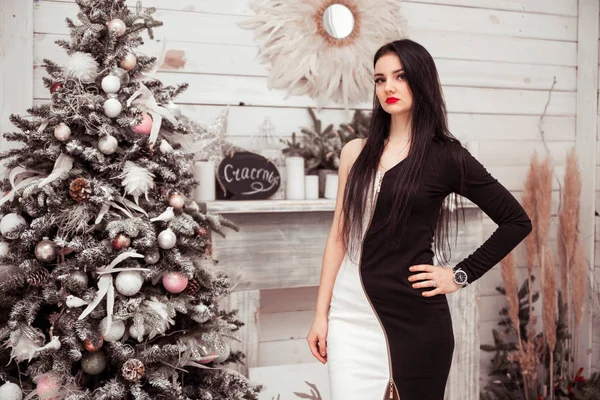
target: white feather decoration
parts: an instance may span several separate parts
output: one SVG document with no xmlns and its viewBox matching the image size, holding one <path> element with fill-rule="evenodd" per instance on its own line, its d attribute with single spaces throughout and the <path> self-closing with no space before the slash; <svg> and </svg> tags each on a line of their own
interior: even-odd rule
<svg viewBox="0 0 600 400">
<path fill-rule="evenodd" d="M 346 105 L 369 101 L 373 94 L 372 60 L 377 49 L 389 41 L 401 39 L 403 19 L 400 13 L 401 0 L 325 0 L 303 1 L 277 0 L 249 0 L 249 7 L 257 14 L 238 24 L 243 28 L 254 30 L 255 40 L 259 45 L 259 59 L 269 69 L 268 84 L 269 88 L 284 89 L 291 95 L 307 95 L 322 102 L 333 101 Z M 336 39 L 327 33 L 322 21 L 327 8 L 334 4 L 342 5 L 352 12 L 355 24 L 350 35 L 342 39 Z"/>
<path fill-rule="evenodd" d="M 93 82 L 96 78 L 98 74 L 98 64 L 91 54 L 82 52 L 74 52 L 69 58 L 64 68 L 65 75 L 72 78 L 81 80 L 82 82 L 89 83 Z"/>
<path fill-rule="evenodd" d="M 154 188 L 154 175 L 146 169 L 137 165 L 131 161 L 127 161 L 125 164 L 123 173 L 117 177 L 122 179 L 123 177 L 122 184 L 125 188 L 125 194 L 132 196 L 137 204 L 140 196 L 143 195 L 148 201 L 148 192 Z"/>
</svg>

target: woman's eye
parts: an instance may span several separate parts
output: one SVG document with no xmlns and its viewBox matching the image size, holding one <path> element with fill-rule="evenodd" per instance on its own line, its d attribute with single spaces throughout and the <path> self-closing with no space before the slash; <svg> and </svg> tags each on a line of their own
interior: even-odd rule
<svg viewBox="0 0 600 400">
<path fill-rule="evenodd" d="M 374 80 L 375 84 L 378 84 L 383 82 L 383 79 L 382 78 L 378 78 Z"/>
<path fill-rule="evenodd" d="M 397 79 L 401 80 L 405 80 L 406 77 L 404 73 L 402 73 L 398 75 Z"/>
</svg>

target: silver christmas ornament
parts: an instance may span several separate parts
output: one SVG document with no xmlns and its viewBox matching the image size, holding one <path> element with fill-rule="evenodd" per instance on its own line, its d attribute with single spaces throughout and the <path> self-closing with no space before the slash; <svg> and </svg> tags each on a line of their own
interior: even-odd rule
<svg viewBox="0 0 600 400">
<path fill-rule="evenodd" d="M 35 248 L 34 252 L 36 259 L 41 262 L 48 263 L 53 261 L 57 256 L 57 250 L 56 245 L 52 241 L 47 238 L 45 238 L 37 244 Z"/>
<path fill-rule="evenodd" d="M 126 86 L 130 81 L 130 77 L 128 71 L 125 70 L 121 68 L 116 68 L 111 71 L 111 75 L 113 75 L 120 79 L 121 86 Z"/>
<path fill-rule="evenodd" d="M 117 117 L 121 112 L 122 110 L 122 105 L 117 99 L 111 98 L 107 100 L 104 103 L 103 107 L 105 115 L 111 118 Z"/>
<path fill-rule="evenodd" d="M 118 143 L 117 139 L 110 135 L 106 135 L 106 136 L 101 137 L 98 142 L 98 150 L 102 153 L 106 155 L 110 155 L 115 153 L 118 148 Z"/>
<path fill-rule="evenodd" d="M 101 349 L 100 351 L 89 353 L 84 354 L 81 360 L 82 369 L 87 373 L 91 375 L 97 375 L 103 372 L 107 365 L 107 357 Z"/>
<path fill-rule="evenodd" d="M 123 336 L 125 332 L 125 325 L 123 321 L 119 320 L 112 320 L 110 327 L 110 329 L 106 329 L 108 325 L 108 318 L 106 317 L 100 321 L 99 328 L 100 332 L 103 336 L 104 340 L 108 342 L 115 342 L 120 340 Z"/>
<path fill-rule="evenodd" d="M 0 386 L 0 399 L 5 400 L 22 400 L 23 396 L 22 390 L 17 384 L 10 382 L 6 382 L 4 385 Z"/>
<path fill-rule="evenodd" d="M 87 288 L 88 284 L 88 275 L 82 271 L 77 271 L 73 272 L 69 275 L 70 279 L 77 283 L 77 285 L 78 285 L 83 288 Z"/>
<path fill-rule="evenodd" d="M 159 233 L 158 238 L 158 245 L 163 249 L 170 249 L 174 247 L 176 243 L 176 236 L 174 232 L 169 228 L 166 229 Z"/>
<path fill-rule="evenodd" d="M 147 264 L 156 264 L 160 259 L 160 254 L 158 250 L 155 250 L 148 253 L 144 256 L 144 259 Z"/>
<path fill-rule="evenodd" d="M 104 77 L 101 83 L 102 88 L 104 92 L 111 94 L 117 93 L 120 89 L 121 87 L 121 83 L 120 78 L 114 75 L 106 75 L 108 76 Z"/>
<path fill-rule="evenodd" d="M 0 232 L 4 236 L 10 239 L 16 239 L 16 235 L 9 232 L 22 226 L 27 224 L 24 218 L 18 214 L 14 213 L 9 213 L 4 216 L 0 221 Z"/>
<path fill-rule="evenodd" d="M 134 295 L 139 292 L 143 284 L 143 277 L 139 272 L 135 271 L 121 271 L 117 276 L 115 280 L 115 286 L 118 292 L 125 296 L 130 296 Z"/>
<path fill-rule="evenodd" d="M 135 55 L 131 53 L 129 53 L 120 61 L 119 66 L 123 69 L 129 71 L 133 69 L 134 69 L 137 64 L 137 59 Z"/>
<path fill-rule="evenodd" d="M 177 193 L 173 193 L 169 198 L 169 205 L 175 209 L 180 210 L 184 207 L 185 203 L 185 199 L 181 194 Z"/>
<path fill-rule="evenodd" d="M 10 246 L 8 242 L 4 241 L 0 241 L 0 256 L 4 256 L 8 254 L 10 250 Z"/>
<path fill-rule="evenodd" d="M 55 127 L 54 134 L 55 138 L 60 141 L 66 141 L 70 139 L 72 133 L 71 130 L 68 125 L 65 124 L 61 122 Z"/>
</svg>

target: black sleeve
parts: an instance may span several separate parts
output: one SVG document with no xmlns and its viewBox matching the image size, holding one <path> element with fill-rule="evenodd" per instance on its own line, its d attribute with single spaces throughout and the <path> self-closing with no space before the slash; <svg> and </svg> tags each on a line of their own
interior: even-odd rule
<svg viewBox="0 0 600 400">
<path fill-rule="evenodd" d="M 478 206 L 489 217 L 499 226 L 486 241 L 470 255 L 456 265 L 461 268 L 467 273 L 469 283 L 473 282 L 498 263 L 516 247 L 532 230 L 532 225 L 530 219 L 520 204 L 510 192 L 489 173 L 481 163 L 472 156 L 468 150 L 458 144 L 453 144 L 454 150 L 447 152 L 447 161 L 446 176 L 450 185 L 450 191 L 454 192 L 467 198 Z M 464 181 L 460 184 L 460 176 L 461 164 L 465 174 Z"/>
</svg>

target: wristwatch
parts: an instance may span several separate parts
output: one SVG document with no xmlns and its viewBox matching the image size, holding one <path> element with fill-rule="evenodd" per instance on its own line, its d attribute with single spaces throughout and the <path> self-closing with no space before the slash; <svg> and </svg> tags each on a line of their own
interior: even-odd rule
<svg viewBox="0 0 600 400">
<path fill-rule="evenodd" d="M 458 285 L 464 287 L 468 285 L 468 276 L 466 272 L 459 267 L 455 267 L 453 268 L 454 274 L 453 281 Z"/>
</svg>

